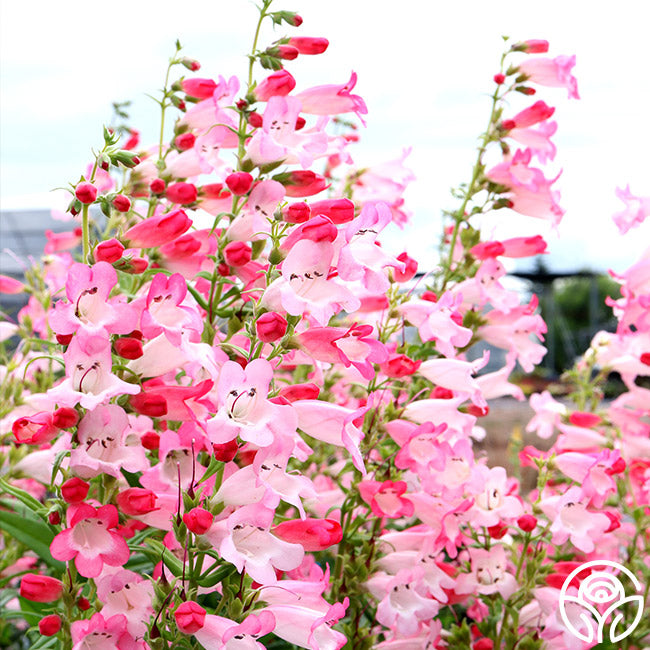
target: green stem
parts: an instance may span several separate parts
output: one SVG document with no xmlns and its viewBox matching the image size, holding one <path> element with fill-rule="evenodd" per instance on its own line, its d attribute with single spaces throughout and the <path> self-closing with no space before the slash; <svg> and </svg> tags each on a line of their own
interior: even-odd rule
<svg viewBox="0 0 650 650">
<path fill-rule="evenodd" d="M 84 264 L 88 263 L 89 254 L 90 250 L 89 227 L 89 217 L 88 219 L 89 205 L 84 203 L 82 210 L 82 261 Z"/>
</svg>

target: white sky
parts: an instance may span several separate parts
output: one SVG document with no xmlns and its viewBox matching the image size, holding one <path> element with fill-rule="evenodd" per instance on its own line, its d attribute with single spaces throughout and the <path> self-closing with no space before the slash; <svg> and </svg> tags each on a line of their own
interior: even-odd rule
<svg viewBox="0 0 650 650">
<path fill-rule="evenodd" d="M 405 197 L 416 215 L 412 227 L 390 237 L 393 246 L 414 251 L 424 266 L 430 267 L 440 229 L 440 209 L 455 207 L 448 188 L 469 179 L 476 141 L 487 120 L 488 99 L 502 46 L 501 34 L 513 39 L 546 38 L 552 43 L 550 55 L 577 54 L 576 74 L 582 99 L 568 101 L 564 89 L 542 89 L 537 97 L 556 107 L 558 153 L 554 169 L 565 169 L 558 183 L 566 213 L 558 239 L 549 233 L 550 266 L 563 271 L 585 267 L 623 270 L 648 244 L 648 224 L 620 239 L 609 217 L 623 206 L 613 192 L 629 182 L 634 193 L 650 196 L 650 129 L 648 118 L 650 79 L 647 45 L 648 11 L 644 2 L 529 1 L 348 0 L 275 0 L 272 8 L 297 10 L 305 20 L 300 29 L 281 28 L 262 34 L 262 45 L 286 34 L 326 36 L 331 46 L 323 56 L 299 58 L 286 66 L 298 80 L 298 90 L 316 84 L 346 82 L 352 69 L 360 76 L 355 92 L 363 96 L 370 110 L 361 142 L 351 152 L 361 166 L 398 157 L 404 147 L 412 146 L 410 165 L 418 178 Z M 112 1 L 107 3 L 0 0 L 1 94 L 0 117 L 0 196 L 3 208 L 46 207 L 48 190 L 78 179 L 90 157 L 90 148 L 100 145 L 102 124 L 110 121 L 112 101 L 131 99 L 132 125 L 142 131 L 144 142 L 153 142 L 159 124 L 155 104 L 143 94 L 159 89 L 177 37 L 184 46 L 184 53 L 202 62 L 201 76 L 244 74 L 257 11 L 248 0 Z M 493 232 L 502 237 L 539 232 L 540 221 L 513 214 Z"/>
</svg>

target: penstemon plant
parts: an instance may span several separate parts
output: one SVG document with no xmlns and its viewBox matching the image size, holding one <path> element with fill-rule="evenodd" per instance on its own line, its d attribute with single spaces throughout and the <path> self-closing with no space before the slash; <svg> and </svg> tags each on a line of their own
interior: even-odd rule
<svg viewBox="0 0 650 650">
<path fill-rule="evenodd" d="M 402 193 L 413 179 L 403 158 L 358 170 L 349 151 L 367 111 L 353 73 L 347 82 L 302 89 L 285 66 L 291 59 L 325 53 L 327 39 L 295 36 L 260 45 L 263 24 L 290 29 L 301 25 L 301 16 L 261 1 L 246 80 L 191 76 L 201 67 L 176 44 L 160 98 L 160 140 L 146 149 L 130 126 L 104 128 L 102 145 L 81 180 L 71 185 L 68 211 L 81 227 L 49 238 L 46 256 L 20 281 L 0 275 L 0 291 L 30 296 L 16 323 L 2 323 L 0 530 L 0 646 L 87 650 L 189 648 L 237 650 L 296 648 L 510 650 L 589 648 L 609 638 L 613 647 L 640 648 L 648 644 L 650 624 L 641 616 L 650 585 L 650 393 L 637 380 L 650 366 L 648 255 L 620 277 L 621 297 L 611 302 L 620 324 L 616 334 L 601 333 L 566 378 L 573 388 L 570 405 L 544 392 L 530 397 L 535 413 L 528 430 L 555 441 L 548 452 L 525 446 L 519 453 L 520 464 L 538 469 L 537 488 L 526 495 L 519 481 L 474 452 L 473 442 L 486 435 L 479 423 L 497 397 L 526 398 L 509 377 L 518 364 L 527 373 L 543 360 L 545 327 L 534 297 L 526 303 L 501 282 L 507 272 L 501 260 L 544 254 L 548 245 L 541 236 L 482 241 L 478 218 L 494 210 L 512 210 L 512 219 L 538 218 L 558 225 L 563 215 L 555 182 L 540 168 L 555 157 L 553 107 L 529 97 L 545 87 L 559 87 L 578 97 L 572 57 L 547 58 L 547 41 L 508 42 L 495 77 L 489 117 L 468 182 L 452 192 L 459 206 L 447 213 L 438 266 L 424 276 L 407 252 L 393 257 L 378 239 L 409 220 Z M 585 610 L 589 584 L 571 578 L 572 571 L 591 560 L 619 562 L 643 583 L 642 600 L 622 600 L 608 638 L 596 624 L 611 602 L 603 598 Z M 650 215 L 650 201 L 627 190 L 618 190 L 627 207 L 614 217 L 623 234 Z M 613 402 L 602 402 L 603 383 L 610 371 L 619 371 L 627 391 Z M 479 341 L 505 350 L 505 366 L 486 373 L 490 353 L 476 353 Z M 126 119 L 125 105 L 115 104 L 118 118 Z"/>
</svg>

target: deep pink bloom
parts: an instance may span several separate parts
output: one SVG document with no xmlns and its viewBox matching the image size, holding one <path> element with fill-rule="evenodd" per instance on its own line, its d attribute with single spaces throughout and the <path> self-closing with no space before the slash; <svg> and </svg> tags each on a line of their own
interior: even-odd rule
<svg viewBox="0 0 650 650">
<path fill-rule="evenodd" d="M 182 209 L 179 208 L 165 214 L 148 218 L 140 222 L 126 231 L 122 238 L 130 248 L 153 247 L 162 245 L 175 239 L 187 231 L 190 227 L 192 222 Z"/>
<path fill-rule="evenodd" d="M 73 477 L 65 481 L 61 486 L 61 495 L 65 502 L 71 504 L 77 504 L 83 501 L 86 497 L 90 487 L 88 483 L 77 477 Z"/>
<path fill-rule="evenodd" d="M 181 83 L 183 91 L 190 96 L 200 99 L 206 99 L 211 98 L 217 87 L 217 85 L 215 81 L 211 79 L 201 78 L 190 78 L 188 79 L 184 79 Z"/>
<path fill-rule="evenodd" d="M 17 294 L 23 292 L 25 289 L 25 285 L 21 282 L 9 276 L 4 275 L 0 275 L 0 293 L 9 294 Z"/>
<path fill-rule="evenodd" d="M 53 439 L 59 433 L 59 428 L 54 424 L 51 412 L 40 412 L 33 415 L 19 418 L 12 424 L 12 431 L 15 437 L 17 443 L 30 444 L 40 444 Z"/>
<path fill-rule="evenodd" d="M 339 543 L 342 538 L 342 529 L 339 523 L 331 519 L 308 519 L 298 519 L 281 522 L 272 530 L 273 534 L 288 542 L 301 544 L 306 551 L 317 551 L 324 550 L 335 544 Z"/>
<path fill-rule="evenodd" d="M 206 617 L 206 611 L 197 603 L 193 601 L 186 601 L 181 604 L 174 613 L 174 617 L 178 627 L 184 634 L 193 634 L 198 631 L 203 627 Z"/>
<path fill-rule="evenodd" d="M 251 247 L 243 241 L 236 241 L 228 243 L 224 248 L 223 251 L 224 258 L 227 264 L 232 267 L 238 267 L 246 265 L 251 261 L 252 251 Z"/>
<path fill-rule="evenodd" d="M 266 312 L 259 317 L 256 322 L 256 330 L 258 338 L 262 341 L 268 343 L 275 342 L 284 336 L 287 330 L 288 324 L 286 319 L 276 312 Z"/>
<path fill-rule="evenodd" d="M 156 509 L 156 494 L 151 490 L 143 488 L 134 487 L 121 491 L 116 498 L 118 506 L 121 512 L 129 516 L 136 516 L 146 514 Z"/>
<path fill-rule="evenodd" d="M 108 263 L 112 263 L 117 261 L 121 258 L 125 248 L 123 244 L 116 239 L 112 238 L 101 242 L 95 247 L 93 254 L 97 262 L 103 261 Z"/>
<path fill-rule="evenodd" d="M 256 86 L 254 90 L 255 95 L 259 101 L 267 101 L 273 96 L 286 96 L 295 88 L 296 82 L 292 75 L 287 70 L 283 69 L 273 73 L 267 77 Z"/>
<path fill-rule="evenodd" d="M 44 617 L 40 620 L 38 624 L 39 632 L 44 636 L 52 636 L 58 633 L 61 628 L 61 624 L 62 624 L 60 616 L 56 614 L 51 614 Z"/>
<path fill-rule="evenodd" d="M 297 198 L 311 196 L 319 193 L 328 187 L 329 185 L 325 177 L 310 170 L 296 170 L 289 173 L 288 178 L 284 183 L 287 196 Z"/>
<path fill-rule="evenodd" d="M 403 481 L 397 481 L 395 482 L 388 480 L 381 483 L 377 481 L 366 480 L 359 482 L 358 487 L 359 491 L 363 500 L 371 506 L 371 510 L 376 516 L 393 518 L 408 517 L 412 516 L 414 511 L 414 506 L 411 500 L 403 496 L 407 489 L 407 484 Z"/>
<path fill-rule="evenodd" d="M 246 172 L 235 172 L 226 177 L 225 182 L 228 187 L 233 194 L 239 196 L 246 194 L 251 188 L 253 183 L 253 179 L 252 175 Z"/>
<path fill-rule="evenodd" d="M 200 535 L 204 534 L 212 525 L 214 518 L 210 512 L 200 507 L 195 507 L 183 515 L 183 520 L 188 529 L 193 533 Z"/>
<path fill-rule="evenodd" d="M 194 184 L 185 182 L 177 182 L 167 186 L 165 194 L 166 196 L 172 203 L 184 205 L 188 205 L 193 203 L 197 200 L 198 196 L 197 188 Z"/>
</svg>

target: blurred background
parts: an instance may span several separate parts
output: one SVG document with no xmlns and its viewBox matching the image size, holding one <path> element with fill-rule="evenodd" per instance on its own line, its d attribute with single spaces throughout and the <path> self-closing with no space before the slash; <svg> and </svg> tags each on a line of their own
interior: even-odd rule
<svg viewBox="0 0 650 650">
<path fill-rule="evenodd" d="M 271 8 L 297 10 L 305 20 L 301 28 L 267 28 L 259 41 L 263 46 L 284 35 L 325 36 L 331 43 L 325 55 L 298 58 L 286 65 L 298 82 L 297 90 L 323 83 L 344 83 L 354 69 L 359 79 L 355 90 L 368 103 L 367 127 L 360 129 L 361 141 L 350 150 L 358 166 L 393 160 L 410 148 L 407 164 L 417 177 L 405 196 L 413 221 L 403 232 L 395 227 L 384 244 L 397 253 L 407 249 L 425 270 L 434 267 L 441 226 L 440 210 L 457 205 L 448 190 L 469 178 L 477 140 L 487 121 L 489 98 L 505 34 L 514 41 L 537 37 L 551 41 L 549 56 L 574 53 L 581 101 L 568 100 L 564 89 L 544 88 L 536 96 L 555 107 L 557 158 L 546 170 L 547 177 L 563 171 L 557 184 L 566 214 L 556 234 L 545 222 L 501 210 L 481 224 L 486 237 L 500 238 L 540 233 L 548 240 L 550 254 L 534 262 L 511 264 L 522 293 L 538 290 L 546 316 L 552 315 L 546 368 L 556 371 L 587 345 L 594 330 L 606 323 L 610 315 L 601 300 L 612 289 L 603 273 L 627 268 L 648 245 L 648 224 L 620 238 L 610 216 L 623 207 L 614 190 L 629 183 L 634 194 L 650 195 L 650 128 L 647 117 L 650 94 L 644 6 L 639 2 L 602 3 L 523 3 L 519 1 L 449 3 L 376 0 L 276 0 Z M 198 76 L 244 76 L 258 10 L 249 0 L 214 1 L 90 3 L 72 0 L 62 4 L 34 0 L 28 3 L 1 3 L 0 210 L 0 273 L 21 274 L 21 261 L 42 251 L 45 229 L 68 230 L 72 224 L 51 220 L 49 209 L 61 206 L 52 190 L 78 180 L 102 139 L 102 125 L 111 122 L 114 101 L 130 101 L 131 125 L 141 132 L 141 143 L 154 142 L 159 127 L 157 106 L 146 94 L 155 94 L 162 86 L 167 62 L 179 38 L 184 54 L 202 62 Z M 513 101 L 512 114 L 532 102 L 520 96 Z"/>
</svg>

